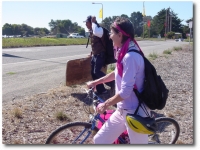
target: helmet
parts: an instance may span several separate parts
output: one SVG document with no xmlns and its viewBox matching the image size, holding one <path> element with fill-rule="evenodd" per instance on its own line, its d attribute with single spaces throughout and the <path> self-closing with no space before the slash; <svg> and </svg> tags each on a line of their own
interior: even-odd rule
<svg viewBox="0 0 200 150">
<path fill-rule="evenodd" d="M 148 117 L 142 117 L 136 114 L 133 114 L 127 113 L 126 118 L 126 120 L 128 124 L 131 129 L 138 133 L 147 134 L 154 134 L 156 132 L 156 128 L 157 126 L 154 118 Z"/>
</svg>

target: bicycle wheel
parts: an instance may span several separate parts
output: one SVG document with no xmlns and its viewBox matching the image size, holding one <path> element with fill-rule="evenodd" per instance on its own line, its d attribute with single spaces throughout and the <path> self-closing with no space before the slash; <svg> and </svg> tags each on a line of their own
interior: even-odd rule
<svg viewBox="0 0 200 150">
<path fill-rule="evenodd" d="M 149 135 L 149 144 L 175 144 L 179 136 L 180 130 L 179 124 L 174 119 L 165 117 L 159 117 L 161 118 L 156 118 L 157 128 L 156 133 L 152 135 Z"/>
<path fill-rule="evenodd" d="M 98 128 L 95 127 L 94 130 L 91 130 L 92 124 L 85 122 L 72 122 L 74 123 L 69 123 L 65 125 L 60 127 L 51 133 L 49 137 L 47 139 L 45 144 L 92 144 L 93 142 L 93 138 L 96 133 L 97 133 L 98 129 Z"/>
</svg>

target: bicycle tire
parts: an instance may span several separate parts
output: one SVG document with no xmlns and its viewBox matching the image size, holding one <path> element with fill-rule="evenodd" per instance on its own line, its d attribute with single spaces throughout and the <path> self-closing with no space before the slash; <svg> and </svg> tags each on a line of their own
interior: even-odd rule
<svg viewBox="0 0 200 150">
<path fill-rule="evenodd" d="M 163 117 L 158 117 L 160 118 L 156 118 L 157 129 L 155 134 L 151 135 L 149 135 L 149 144 L 175 144 L 179 136 L 180 132 L 180 128 L 178 122 L 171 118 Z"/>
<path fill-rule="evenodd" d="M 93 142 L 92 140 L 94 135 L 98 132 L 98 128 L 96 127 L 95 126 L 94 130 L 91 130 L 92 124 L 85 122 L 73 122 L 64 125 L 53 131 L 47 139 L 45 143 L 46 144 L 81 144 L 81 143 L 86 135 L 87 136 L 88 131 L 91 131 L 91 134 L 90 135 L 83 144 L 92 144 Z M 80 138 L 79 137 L 75 143 L 74 141 L 78 136 L 85 128 L 87 130 Z"/>
</svg>

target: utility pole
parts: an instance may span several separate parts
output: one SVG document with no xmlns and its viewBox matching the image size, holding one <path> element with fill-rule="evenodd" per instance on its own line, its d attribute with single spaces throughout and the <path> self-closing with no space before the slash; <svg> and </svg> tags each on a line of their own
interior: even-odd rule
<svg viewBox="0 0 200 150">
<path fill-rule="evenodd" d="M 172 30 L 172 15 L 173 15 L 172 11 L 170 11 L 170 33 Z"/>
<path fill-rule="evenodd" d="M 150 37 L 150 26 L 149 28 L 149 39 Z"/>
<path fill-rule="evenodd" d="M 144 38 L 144 16 L 143 18 L 143 40 Z"/>
<path fill-rule="evenodd" d="M 169 29 L 170 27 L 170 8 L 168 8 L 168 12 L 167 17 L 168 20 L 167 23 L 168 21 L 167 26 L 167 33 L 171 30 Z"/>
<path fill-rule="evenodd" d="M 143 3 L 143 40 L 144 38 L 144 18 L 146 15 L 145 14 L 145 10 L 144 1 Z"/>
<path fill-rule="evenodd" d="M 166 36 L 167 30 L 166 32 L 167 28 L 167 10 L 166 8 L 166 12 L 165 25 L 165 42 L 166 40 Z"/>
</svg>

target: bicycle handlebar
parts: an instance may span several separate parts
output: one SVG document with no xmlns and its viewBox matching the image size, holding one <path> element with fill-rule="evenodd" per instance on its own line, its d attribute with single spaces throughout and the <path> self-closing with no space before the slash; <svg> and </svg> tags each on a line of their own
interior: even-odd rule
<svg viewBox="0 0 200 150">
<path fill-rule="evenodd" d="M 100 98 L 100 97 L 96 95 L 94 91 L 94 87 L 93 87 L 89 89 L 84 89 L 88 95 L 89 99 L 93 100 L 92 101 L 93 108 L 95 111 L 96 113 L 96 109 L 98 105 L 99 104 L 104 102 L 104 100 Z"/>
</svg>

